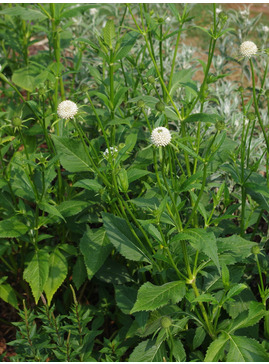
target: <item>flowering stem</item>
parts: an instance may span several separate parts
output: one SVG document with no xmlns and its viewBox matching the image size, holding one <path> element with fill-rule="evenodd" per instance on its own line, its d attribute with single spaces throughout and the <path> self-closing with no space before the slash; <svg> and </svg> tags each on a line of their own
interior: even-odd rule
<svg viewBox="0 0 269 364">
<path fill-rule="evenodd" d="M 269 151 L 269 142 L 261 117 L 259 111 L 256 95 L 255 82 L 255 76 L 253 64 L 251 57 L 250 59 L 250 63 L 252 78 L 253 99 L 254 103 L 255 111 L 258 118 L 259 124 L 262 130 L 265 140 L 267 148 L 268 153 Z"/>
</svg>

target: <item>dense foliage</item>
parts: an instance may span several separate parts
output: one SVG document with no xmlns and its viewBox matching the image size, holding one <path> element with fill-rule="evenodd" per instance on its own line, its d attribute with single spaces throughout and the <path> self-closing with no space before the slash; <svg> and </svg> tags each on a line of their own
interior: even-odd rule
<svg viewBox="0 0 269 364">
<path fill-rule="evenodd" d="M 212 4 L 204 6 L 211 23 L 204 27 L 194 4 L 82 4 L 4 4 L 0 12 L 1 67 L 0 74 L 0 157 L 0 298 L 16 309 L 20 318 L 12 324 L 16 327 L 16 338 L 8 344 L 14 348 L 13 361 L 269 361 L 268 272 L 269 141 L 268 128 L 269 92 L 267 42 L 268 26 L 259 24 L 260 16 L 250 18 L 247 10 L 226 12 Z M 205 40 L 207 49 L 188 45 L 195 38 Z"/>
</svg>

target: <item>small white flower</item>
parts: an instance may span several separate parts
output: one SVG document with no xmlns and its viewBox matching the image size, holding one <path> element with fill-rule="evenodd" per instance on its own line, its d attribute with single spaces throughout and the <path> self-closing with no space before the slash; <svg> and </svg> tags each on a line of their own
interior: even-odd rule
<svg viewBox="0 0 269 364">
<path fill-rule="evenodd" d="M 216 13 L 217 15 L 222 12 L 222 9 L 220 8 L 216 8 Z"/>
<path fill-rule="evenodd" d="M 95 8 L 91 8 L 90 11 L 90 15 L 94 15 L 93 16 L 96 14 L 98 10 Z"/>
<path fill-rule="evenodd" d="M 245 9 L 245 10 L 240 11 L 240 14 L 244 17 L 245 16 L 249 16 L 249 9 Z"/>
<path fill-rule="evenodd" d="M 78 112 L 78 108 L 76 104 L 73 102 L 69 100 L 64 100 L 66 101 L 62 101 L 58 106 L 57 112 L 60 118 L 65 119 L 73 118 L 77 113 Z"/>
<path fill-rule="evenodd" d="M 157 127 L 152 131 L 151 138 L 151 142 L 155 145 L 159 147 L 160 146 L 165 146 L 169 144 L 171 140 L 171 134 L 169 130 L 167 128 L 163 127 Z"/>
<path fill-rule="evenodd" d="M 111 156 L 114 156 L 118 151 L 119 150 L 115 147 L 110 147 L 110 152 Z M 109 156 L 109 151 L 107 147 L 106 149 L 103 153 L 104 158 L 106 158 L 106 160 Z"/>
<path fill-rule="evenodd" d="M 265 33 L 269 32 L 269 27 L 265 25 L 266 26 L 262 26 L 262 31 L 266 32 Z"/>
<path fill-rule="evenodd" d="M 258 51 L 258 49 L 255 43 L 251 41 L 244 41 L 240 46 L 240 52 L 242 56 L 250 58 L 251 56 L 255 55 Z"/>
</svg>

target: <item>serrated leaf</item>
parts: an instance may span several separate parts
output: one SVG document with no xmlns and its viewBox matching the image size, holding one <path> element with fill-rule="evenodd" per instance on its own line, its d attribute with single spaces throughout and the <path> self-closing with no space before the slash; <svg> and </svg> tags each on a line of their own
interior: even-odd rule
<svg viewBox="0 0 269 364">
<path fill-rule="evenodd" d="M 115 30 L 114 21 L 112 20 L 108 20 L 103 30 L 104 40 L 107 45 L 112 49 L 112 42 L 116 35 Z"/>
<path fill-rule="evenodd" d="M 56 206 L 50 204 L 45 201 L 44 202 L 40 202 L 38 205 L 40 209 L 52 215 L 60 217 L 60 218 L 66 222 L 65 218 L 62 215 L 57 209 Z"/>
<path fill-rule="evenodd" d="M 135 304 L 133 308 L 130 313 L 141 311 L 151 311 L 161 307 L 167 304 L 170 300 L 174 303 L 178 302 L 184 297 L 185 293 L 185 282 L 179 281 L 170 282 L 165 284 L 161 286 L 156 286 L 148 282 L 141 286 L 138 292 L 138 296 Z"/>
<path fill-rule="evenodd" d="M 255 340 L 247 337 L 238 336 L 230 335 L 230 344 L 229 351 L 227 357 L 227 361 L 232 362 L 269 362 L 269 356 L 264 347 Z"/>
<path fill-rule="evenodd" d="M 196 228 L 192 229 L 189 229 L 182 233 L 177 234 L 174 239 L 175 240 L 188 240 L 193 247 L 195 249 L 204 253 L 210 258 L 212 259 L 218 269 L 219 273 L 220 271 L 220 265 L 218 257 L 218 252 L 215 235 L 211 232 L 209 233 L 202 229 Z"/>
<path fill-rule="evenodd" d="M 210 344 L 207 350 L 206 356 L 204 360 L 206 362 L 218 362 L 221 358 L 223 354 L 224 349 L 229 339 L 229 336 L 226 334 L 222 334 Z"/>
<path fill-rule="evenodd" d="M 137 246 L 138 242 L 135 239 L 128 225 L 124 219 L 115 216 L 107 213 L 103 213 L 103 218 L 104 224 L 108 237 L 110 241 L 115 247 L 119 253 L 123 255 L 127 259 L 135 261 L 150 261 L 143 251 Z"/>
<path fill-rule="evenodd" d="M 99 190 L 103 188 L 103 186 L 95 180 L 85 179 L 84 179 L 76 182 L 72 187 L 77 187 L 86 189 L 91 190 L 98 192 Z"/>
<path fill-rule="evenodd" d="M 16 295 L 14 289 L 7 283 L 0 283 L 0 298 L 11 305 L 17 309 L 18 309 L 18 304 Z"/>
<path fill-rule="evenodd" d="M 75 285 L 77 290 L 79 289 L 84 282 L 87 277 L 87 273 L 83 257 L 82 255 L 79 255 L 73 268 L 73 270 L 72 279 Z"/>
<path fill-rule="evenodd" d="M 70 139 L 66 137 L 59 137 L 52 134 L 52 138 L 54 143 L 62 165 L 67 171 L 72 172 L 85 172 L 85 171 L 89 172 L 91 168 L 91 164 L 89 159 L 83 147 L 82 141 Z"/>
<path fill-rule="evenodd" d="M 28 282 L 31 288 L 36 304 L 37 304 L 41 294 L 42 293 L 49 274 L 49 252 L 42 250 L 38 250 L 34 252 L 34 253 L 23 274 L 23 278 Z"/>
<path fill-rule="evenodd" d="M 126 285 L 115 286 L 115 296 L 117 304 L 117 305 L 122 312 L 128 315 L 134 305 L 137 295 L 137 290 L 131 287 L 125 286 Z"/>
<path fill-rule="evenodd" d="M 49 271 L 48 278 L 44 286 L 44 290 L 48 301 L 49 306 L 54 295 L 58 289 L 64 281 L 67 275 L 68 269 L 68 264 L 66 259 L 64 255 L 56 248 L 50 255 L 49 264 Z"/>
<path fill-rule="evenodd" d="M 57 206 L 58 211 L 66 218 L 67 217 L 74 216 L 82 211 L 87 207 L 89 206 L 89 202 L 85 201 L 75 200 L 68 200 L 70 201 L 65 201 L 61 203 L 61 204 Z"/>
<path fill-rule="evenodd" d="M 216 114 L 197 113 L 196 113 L 189 116 L 183 121 L 186 122 L 202 122 L 211 123 L 215 123 L 218 121 L 222 120 L 222 118 L 220 115 Z"/>
<path fill-rule="evenodd" d="M 0 10 L 0 14 L 12 16 L 20 16 L 23 20 L 28 21 L 34 20 L 38 20 L 40 21 L 46 18 L 46 15 L 45 15 L 39 11 L 34 9 L 30 9 L 29 7 L 25 8 L 20 6 L 16 4 L 16 5 L 10 8 L 7 8 L 1 11 Z"/>
<path fill-rule="evenodd" d="M 203 327 L 201 326 L 200 326 L 195 330 L 195 334 L 193 340 L 193 350 L 194 350 L 200 346 L 203 342 L 206 336 L 206 333 Z"/>
<path fill-rule="evenodd" d="M 15 217 L 11 217 L 11 218 L 4 220 L 0 221 L 0 238 L 16 238 L 21 236 L 25 234 L 29 229 L 29 227 L 24 224 L 18 219 Z"/>
<path fill-rule="evenodd" d="M 241 293 L 241 291 L 248 288 L 248 286 L 244 284 L 238 284 L 234 286 L 233 286 L 229 291 L 227 295 L 227 299 L 228 299 Z"/>
<path fill-rule="evenodd" d="M 130 356 L 129 361 L 130 362 L 153 362 L 162 343 L 156 344 L 154 340 L 147 340 L 142 342 L 134 349 L 134 350 Z"/>
<path fill-rule="evenodd" d="M 101 268 L 108 256 L 112 250 L 113 246 L 108 241 L 105 230 L 99 229 L 94 232 L 88 228 L 87 229 L 80 241 L 80 250 L 83 255 L 88 277 L 90 280 L 94 276 L 97 271 Z"/>
<path fill-rule="evenodd" d="M 249 327 L 254 325 L 260 321 L 263 317 L 265 313 L 265 312 L 263 304 L 258 302 L 252 301 L 250 304 L 248 313 L 244 312 L 242 313 L 231 322 L 229 329 L 229 333 L 231 333 L 241 328 Z"/>
</svg>

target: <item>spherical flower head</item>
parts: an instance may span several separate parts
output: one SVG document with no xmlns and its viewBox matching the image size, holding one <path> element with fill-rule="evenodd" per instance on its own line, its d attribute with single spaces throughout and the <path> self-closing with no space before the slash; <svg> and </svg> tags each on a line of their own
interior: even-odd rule
<svg viewBox="0 0 269 364">
<path fill-rule="evenodd" d="M 258 49 L 255 43 L 251 41 L 246 41 L 242 43 L 240 47 L 240 52 L 243 57 L 247 57 L 249 58 L 254 55 L 258 52 Z"/>
<path fill-rule="evenodd" d="M 152 131 L 151 138 L 151 142 L 155 145 L 159 147 L 160 146 L 165 146 L 169 144 L 171 140 L 171 134 L 169 130 L 167 128 L 163 127 L 157 127 Z"/>
<path fill-rule="evenodd" d="M 69 100 L 64 100 L 66 101 L 62 101 L 58 106 L 57 112 L 59 117 L 63 119 L 67 119 L 72 118 L 77 114 L 78 110 L 78 109 L 77 105 L 73 102 Z"/>
</svg>

